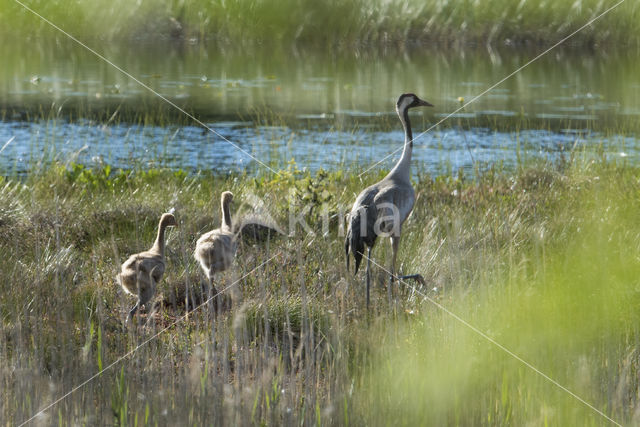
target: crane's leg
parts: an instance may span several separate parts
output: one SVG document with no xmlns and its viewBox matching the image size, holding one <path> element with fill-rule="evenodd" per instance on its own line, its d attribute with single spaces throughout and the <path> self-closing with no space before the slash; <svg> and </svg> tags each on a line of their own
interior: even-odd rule
<svg viewBox="0 0 640 427">
<path fill-rule="evenodd" d="M 149 275 L 149 280 L 148 284 L 140 289 L 139 298 L 138 303 L 140 308 L 143 304 L 147 313 L 147 321 L 148 323 L 151 319 L 153 312 L 152 308 L 147 305 L 151 300 L 155 294 L 157 283 L 152 274 L 153 270 Z"/>
<path fill-rule="evenodd" d="M 366 278 L 366 302 L 367 310 L 369 310 L 370 300 L 370 274 L 371 252 L 372 247 L 368 247 L 367 263 Z"/>
<path fill-rule="evenodd" d="M 126 323 L 132 321 L 134 316 L 138 310 L 144 303 L 142 300 L 142 294 L 145 288 L 143 283 L 141 283 L 141 276 L 140 278 L 141 273 L 136 264 L 136 284 L 138 300 L 137 301 L 130 311 Z"/>
<path fill-rule="evenodd" d="M 217 288 L 215 287 L 214 283 L 214 279 L 216 271 L 213 267 L 211 267 L 207 276 L 209 280 L 210 289 L 208 290 L 211 292 L 210 297 L 217 298 L 218 294 Z"/>
<path fill-rule="evenodd" d="M 392 262 L 391 266 L 390 289 L 393 285 L 394 280 L 415 280 L 425 287 L 426 283 L 422 275 L 418 274 L 405 275 L 396 277 L 395 274 L 396 273 L 395 268 L 397 256 L 400 240 L 400 236 L 391 236 L 392 250 Z M 399 290 L 399 282 L 395 294 L 397 297 Z"/>
<path fill-rule="evenodd" d="M 134 306 L 132 308 L 129 313 L 126 323 L 128 323 L 132 320 L 140 305 L 140 300 L 138 300 Z"/>
<path fill-rule="evenodd" d="M 219 295 L 218 291 L 215 285 L 214 286 L 214 282 L 213 277 L 212 280 L 210 282 L 210 287 L 211 297 L 217 299 Z"/>
<path fill-rule="evenodd" d="M 212 313 L 220 313 L 220 303 L 219 303 L 221 295 L 219 293 L 214 283 L 214 278 L 212 274 L 209 284 L 210 284 L 208 292 L 208 296 L 209 304 Z"/>
<path fill-rule="evenodd" d="M 393 282 L 394 284 L 396 269 L 395 271 L 397 255 L 400 241 L 400 235 L 396 236 L 391 236 L 392 254 L 391 272 L 390 279 L 390 283 L 388 291 L 389 299 L 390 305 L 391 303 L 392 296 L 393 290 Z"/>
</svg>

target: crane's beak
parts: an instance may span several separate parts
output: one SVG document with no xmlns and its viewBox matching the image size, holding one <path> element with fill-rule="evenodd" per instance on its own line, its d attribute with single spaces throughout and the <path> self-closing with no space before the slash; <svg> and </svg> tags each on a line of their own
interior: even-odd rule
<svg viewBox="0 0 640 427">
<path fill-rule="evenodd" d="M 421 99 L 419 99 L 419 103 L 418 106 L 433 107 L 434 107 L 434 105 L 428 102 Z"/>
</svg>

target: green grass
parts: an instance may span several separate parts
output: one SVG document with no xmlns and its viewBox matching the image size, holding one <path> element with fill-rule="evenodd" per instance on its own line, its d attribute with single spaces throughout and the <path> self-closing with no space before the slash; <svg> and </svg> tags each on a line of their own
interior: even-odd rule
<svg viewBox="0 0 640 427">
<path fill-rule="evenodd" d="M 640 294 L 638 290 L 640 267 L 637 254 L 640 237 L 637 225 L 638 187 L 627 170 L 592 171 L 597 175 L 564 177 L 561 191 L 549 189 L 563 199 L 549 201 L 555 205 L 549 215 L 527 225 L 519 215 L 508 214 L 502 225 L 513 237 L 511 243 L 504 246 L 501 256 L 482 261 L 491 268 L 476 269 L 472 278 L 458 281 L 450 292 L 437 298 L 439 303 L 618 422 L 637 422 L 632 409 L 636 407 Z M 377 344 L 371 365 L 361 383 L 364 398 L 359 403 L 367 424 L 378 425 L 380 420 L 394 419 L 400 425 L 512 425 L 538 424 L 561 425 L 608 425 L 607 420 L 450 315 L 426 303 L 422 311 L 374 338 Z M 516 248 L 527 229 L 533 231 L 524 248 Z M 464 234 L 472 224 L 465 224 Z"/>
<path fill-rule="evenodd" d="M 474 42 L 493 44 L 506 42 L 553 43 L 576 30 L 614 4 L 615 0 L 565 0 L 553 2 L 496 0 L 485 2 L 465 0 L 452 0 L 425 2 L 417 0 L 401 1 L 327 0 L 319 2 L 310 0 L 256 1 L 241 0 L 210 2 L 191 0 L 158 0 L 150 2 L 102 1 L 77 1 L 70 3 L 57 1 L 28 1 L 29 7 L 81 39 L 98 38 L 105 40 L 184 37 L 199 39 L 213 39 L 230 45 L 251 45 L 276 42 L 295 42 L 352 46 L 356 44 L 403 43 L 409 41 L 426 41 L 447 44 Z M 637 45 L 640 41 L 640 7 L 636 2 L 628 1 L 575 37 L 571 42 L 590 47 L 602 43 Z M 22 37 L 51 34 L 52 30 L 12 0 L 1 0 L 0 5 L 0 26 L 4 34 Z"/>
<path fill-rule="evenodd" d="M 321 234 L 322 202 L 331 216 L 349 207 L 357 192 L 381 174 L 358 176 L 342 171 L 314 175 L 291 168 L 277 177 L 194 175 L 160 169 L 121 171 L 55 164 L 20 178 L 0 178 L 0 382 L 2 389 L 0 418 L 11 424 L 19 423 L 163 329 L 170 328 L 45 413 L 45 423 L 76 424 L 214 424 L 523 425 L 607 425 L 606 420 L 422 297 L 422 292 L 622 424 L 634 422 L 638 404 L 638 273 L 640 169 L 626 165 L 574 159 L 563 163 L 522 166 L 515 172 L 490 170 L 473 178 L 423 176 L 415 183 L 417 200 L 412 216 L 405 225 L 399 258 L 404 273 L 421 272 L 429 284 L 415 292 L 402 287 L 396 309 L 388 306 L 386 291 L 375 285 L 370 316 L 364 311 L 363 273 L 354 278 L 345 269 L 337 219 L 332 220 L 326 234 Z M 291 188 L 295 204 L 317 203 L 308 220 L 315 236 L 301 231 L 263 246 L 242 245 L 234 270 L 220 276 L 221 286 L 239 281 L 232 290 L 234 309 L 217 315 L 205 308 L 172 325 L 184 315 L 184 289 L 195 295 L 202 276 L 191 255 L 197 235 L 219 223 L 217 202 L 221 190 L 233 190 L 238 203 L 233 211 L 246 212 L 249 193 L 262 197 L 277 221 L 287 224 L 287 193 Z M 159 215 L 173 206 L 180 225 L 168 233 L 168 268 L 159 288 L 157 314 L 142 314 L 148 326 L 123 330 L 122 324 L 133 300 L 118 289 L 113 276 L 128 254 L 150 247 Z M 374 252 L 375 261 L 387 266 L 389 244 L 381 240 Z M 382 283 L 387 276 L 381 268 L 374 268 L 374 281 Z"/>
</svg>

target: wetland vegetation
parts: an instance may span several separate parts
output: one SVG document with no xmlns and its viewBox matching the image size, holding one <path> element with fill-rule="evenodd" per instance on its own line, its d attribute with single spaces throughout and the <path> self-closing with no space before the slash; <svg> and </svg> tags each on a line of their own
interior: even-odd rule
<svg viewBox="0 0 640 427">
<path fill-rule="evenodd" d="M 5 424 L 110 425 L 626 425 L 639 424 L 640 320 L 640 156 L 639 3 L 627 0 L 560 47 L 493 89 L 497 82 L 616 3 L 612 1 L 323 1 L 289 0 L 281 2 L 179 0 L 147 2 L 32 1 L 25 4 L 75 36 L 128 73 L 118 71 L 11 0 L 0 1 L 0 179 L 0 419 Z M 416 138 L 412 169 L 417 204 L 404 226 L 398 261 L 400 273 L 421 273 L 426 284 L 400 283 L 396 302 L 390 302 L 385 285 L 391 249 L 383 240 L 375 247 L 372 311 L 365 310 L 364 276 L 347 271 L 344 256 L 344 218 L 359 191 L 382 178 L 398 156 L 376 163 L 401 145 L 402 132 L 392 106 L 400 93 L 412 91 L 437 107 L 411 116 Z M 224 190 L 234 192 L 233 218 L 268 217 L 288 234 L 262 242 L 242 240 L 234 266 L 219 277 L 216 286 L 234 300 L 231 310 L 211 301 L 193 253 L 197 237 L 220 224 L 219 199 Z M 152 305 L 137 314 L 136 325 L 124 325 L 135 298 L 125 295 L 114 279 L 124 259 L 151 246 L 161 214 L 172 210 L 179 225 L 167 231 L 167 267 Z M 200 128 L 185 112 L 211 129 Z"/>
<path fill-rule="evenodd" d="M 416 288 L 405 282 L 397 306 L 389 306 L 385 289 L 374 287 L 371 316 L 365 312 L 362 281 L 346 271 L 338 220 L 331 221 L 323 234 L 321 204 L 330 215 L 347 209 L 361 187 L 380 178 L 377 172 L 358 177 L 348 172 L 301 172 L 293 165 L 278 176 L 189 174 L 179 171 L 94 169 L 75 164 L 53 164 L 23 179 L 2 178 L 0 221 L 2 344 L 0 348 L 3 419 L 18 423 L 34 415 L 40 408 L 125 355 L 124 359 L 37 418 L 46 423 L 106 422 L 153 424 L 228 422 L 265 424 L 388 424 L 512 424 L 535 423 L 602 425 L 606 420 L 447 314 L 450 310 L 622 424 L 636 421 L 638 352 L 638 242 L 639 168 L 579 157 L 560 164 L 525 165 L 513 172 L 490 170 L 473 178 L 420 176 L 415 183 L 418 202 L 405 227 L 400 256 L 403 271 L 422 272 L 429 286 Z M 241 202 L 237 208 L 240 214 L 251 211 L 250 194 L 266 202 L 265 208 L 279 224 L 287 224 L 290 206 L 315 205 L 317 213 L 304 216 L 313 234 L 299 227 L 291 236 L 263 244 L 243 243 L 235 269 L 220 279 L 234 299 L 233 310 L 217 313 L 209 303 L 187 314 L 184 299 L 200 302 L 199 291 L 203 278 L 192 256 L 195 240 L 209 225 L 219 223 L 218 200 L 221 189 L 230 189 Z M 158 216 L 172 206 L 179 224 L 167 234 L 167 266 L 153 312 L 140 314 L 145 327 L 122 329 L 133 299 L 124 295 L 113 278 L 126 255 L 144 250 L 155 235 Z M 390 249 L 380 244 L 375 261 L 385 266 Z M 375 283 L 385 283 L 384 269 L 377 270 Z"/>
</svg>

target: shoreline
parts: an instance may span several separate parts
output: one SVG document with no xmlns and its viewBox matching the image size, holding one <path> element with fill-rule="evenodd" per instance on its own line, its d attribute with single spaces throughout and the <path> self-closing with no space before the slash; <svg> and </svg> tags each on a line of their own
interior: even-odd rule
<svg viewBox="0 0 640 427">
<path fill-rule="evenodd" d="M 626 2 L 606 13 L 616 2 L 603 3 L 589 0 L 556 2 L 553 7 L 542 8 L 534 1 L 511 2 L 496 0 L 476 4 L 458 0 L 428 5 L 417 3 L 400 4 L 396 1 L 314 3 L 310 2 L 253 3 L 239 1 L 232 4 L 210 3 L 194 0 L 178 3 L 160 1 L 153 5 L 147 4 L 132 5 L 118 2 L 79 2 L 69 5 L 58 0 L 34 6 L 34 11 L 81 40 L 96 37 L 103 41 L 128 43 L 134 40 L 152 40 L 200 44 L 214 41 L 226 46 L 274 46 L 278 44 L 321 47 L 331 49 L 403 48 L 410 45 L 451 47 L 455 46 L 524 47 L 548 47 L 578 30 L 588 22 L 600 16 L 593 24 L 571 37 L 567 44 L 593 49 L 612 45 L 640 48 L 640 3 Z M 11 29 L 2 31 L 3 36 L 31 37 L 35 35 L 54 36 L 60 33 L 16 4 L 5 0 L 5 14 L 0 13 L 0 28 Z"/>
</svg>

